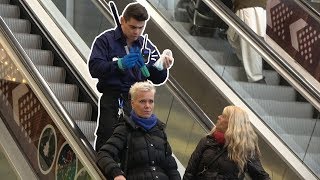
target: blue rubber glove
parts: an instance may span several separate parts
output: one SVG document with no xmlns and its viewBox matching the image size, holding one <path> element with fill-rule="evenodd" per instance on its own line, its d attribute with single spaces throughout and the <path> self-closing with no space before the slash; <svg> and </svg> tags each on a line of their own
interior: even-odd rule
<svg viewBox="0 0 320 180">
<path fill-rule="evenodd" d="M 130 50 L 129 54 L 125 55 L 123 58 L 119 58 L 117 63 L 119 68 L 123 70 L 125 69 L 129 69 L 135 66 L 137 60 L 138 61 L 140 57 L 139 49 L 138 48 L 138 53 L 136 49 L 137 48 L 130 48 Z"/>
<path fill-rule="evenodd" d="M 136 63 L 140 69 L 143 75 L 143 76 L 148 77 L 150 76 L 150 74 L 145 64 L 144 59 L 142 55 L 143 54 L 139 54 L 139 58 L 137 62 Z"/>
</svg>

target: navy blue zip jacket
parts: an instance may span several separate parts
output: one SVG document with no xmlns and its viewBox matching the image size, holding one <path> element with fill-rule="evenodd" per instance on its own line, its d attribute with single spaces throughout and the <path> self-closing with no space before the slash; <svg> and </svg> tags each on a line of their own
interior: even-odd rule
<svg viewBox="0 0 320 180">
<path fill-rule="evenodd" d="M 118 67 L 117 63 L 117 59 L 127 55 L 121 39 L 121 33 L 118 27 L 104 32 L 97 37 L 96 38 L 92 47 L 89 62 L 89 69 L 90 73 L 93 78 L 98 78 L 98 82 L 97 87 L 98 91 L 102 93 L 106 90 L 113 90 L 127 93 L 133 83 L 140 81 L 144 81 L 148 79 L 143 76 L 138 66 L 134 66 L 134 68 L 122 70 Z M 155 67 L 152 66 L 159 57 L 159 52 L 155 46 L 148 40 L 147 46 L 151 51 L 150 60 L 148 64 L 146 65 L 150 73 L 150 77 L 147 78 L 155 84 L 160 84 L 164 82 L 167 78 L 168 74 L 167 70 L 158 71 Z M 141 35 L 132 45 L 132 47 L 137 47 L 142 48 L 144 39 Z"/>
</svg>

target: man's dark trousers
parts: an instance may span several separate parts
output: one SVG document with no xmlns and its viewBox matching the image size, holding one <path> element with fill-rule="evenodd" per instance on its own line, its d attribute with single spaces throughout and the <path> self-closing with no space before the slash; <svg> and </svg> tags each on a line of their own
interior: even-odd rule
<svg viewBox="0 0 320 180">
<path fill-rule="evenodd" d="M 97 137 L 95 146 L 95 150 L 98 151 L 106 142 L 111 136 L 115 127 L 116 124 L 118 123 L 119 119 L 118 120 L 119 103 L 118 99 L 123 100 L 123 108 L 126 115 L 129 115 L 131 111 L 131 104 L 128 97 L 128 93 L 121 93 L 117 91 L 104 91 L 104 92 L 100 99 L 100 107 L 99 122 L 98 129 L 96 133 Z"/>
</svg>

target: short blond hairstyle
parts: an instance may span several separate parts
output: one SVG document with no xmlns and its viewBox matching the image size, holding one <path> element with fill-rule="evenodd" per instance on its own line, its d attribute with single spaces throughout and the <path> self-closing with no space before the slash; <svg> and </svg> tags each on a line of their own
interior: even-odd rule
<svg viewBox="0 0 320 180">
<path fill-rule="evenodd" d="M 132 101 L 133 100 L 134 100 L 136 95 L 138 91 L 148 92 L 149 91 L 153 92 L 155 95 L 156 89 L 153 84 L 152 84 L 147 81 L 143 81 L 145 82 L 137 82 L 131 86 L 130 91 L 129 89 L 129 93 Z"/>
</svg>

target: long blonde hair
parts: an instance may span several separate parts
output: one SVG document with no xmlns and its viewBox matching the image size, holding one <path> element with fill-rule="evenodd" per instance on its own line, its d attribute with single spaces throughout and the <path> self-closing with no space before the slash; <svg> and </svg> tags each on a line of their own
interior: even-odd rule
<svg viewBox="0 0 320 180">
<path fill-rule="evenodd" d="M 238 165 L 239 169 L 239 175 L 244 172 L 244 168 L 246 164 L 249 159 L 255 156 L 260 156 L 260 151 L 258 145 L 258 138 L 251 125 L 249 120 L 248 115 L 245 111 L 240 108 L 236 106 L 228 106 L 224 108 L 222 115 L 228 118 L 228 127 L 224 135 L 225 139 L 225 145 L 228 151 L 228 157 Z M 212 135 L 216 128 L 213 128 L 211 132 Z"/>
</svg>

